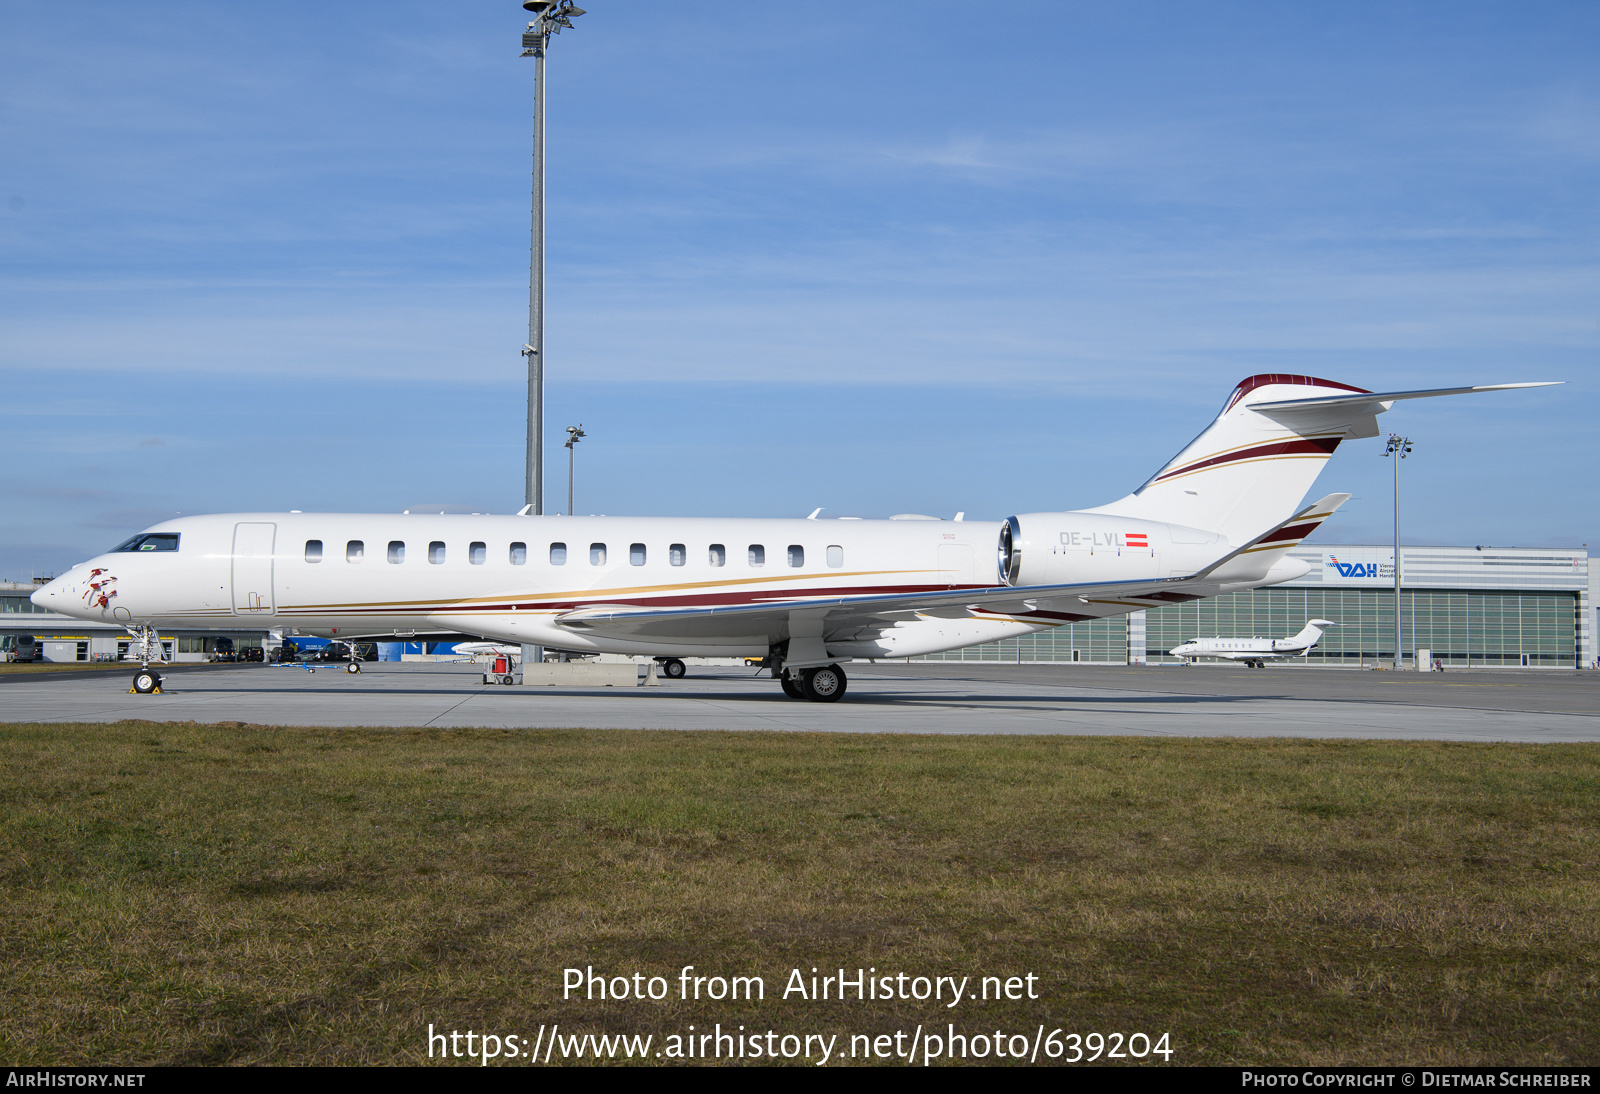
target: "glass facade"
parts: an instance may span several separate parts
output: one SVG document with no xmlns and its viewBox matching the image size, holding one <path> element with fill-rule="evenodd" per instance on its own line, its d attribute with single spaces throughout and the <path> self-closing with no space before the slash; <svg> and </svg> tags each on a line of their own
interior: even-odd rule
<svg viewBox="0 0 1600 1094">
<path fill-rule="evenodd" d="M 1305 658 L 1309 665 L 1359 666 L 1393 658 L 1393 592 L 1370 589 L 1277 587 L 1250 591 L 1149 611 L 1146 626 L 1146 658 L 1152 662 L 1177 662 L 1166 651 L 1194 637 L 1288 638 L 1298 632 L 1309 619 L 1322 618 L 1339 622 Z M 1578 656 L 1579 602 L 1574 593 L 1437 589 L 1404 589 L 1401 593 L 1403 658 L 1412 658 L 1416 649 L 1428 649 L 1448 667 L 1493 666 L 1574 667 Z"/>
<path fill-rule="evenodd" d="M 1145 613 L 1144 659 L 1151 663 L 1179 663 L 1166 651 L 1195 637 L 1284 638 L 1297 634 L 1310 618 L 1338 621 L 1304 663 L 1332 667 L 1370 665 L 1393 657 L 1393 590 L 1277 586 L 1153 609 Z M 1402 591 L 1404 657 L 1410 658 L 1418 648 L 1428 649 L 1448 667 L 1486 666 L 1575 667 L 1582 611 L 1578 593 L 1441 589 L 1406 589 Z M 914 660 L 992 662 L 1073 662 L 1126 663 L 1139 653 L 1128 649 L 1129 617 L 1118 617 L 1061 626 L 1050 631 L 932 655 Z"/>
<path fill-rule="evenodd" d="M 1127 663 L 1128 616 L 1110 618 L 1063 625 L 1048 631 L 911 659 L 916 660 L 1026 663 L 1031 662 L 1072 662 Z"/>
</svg>

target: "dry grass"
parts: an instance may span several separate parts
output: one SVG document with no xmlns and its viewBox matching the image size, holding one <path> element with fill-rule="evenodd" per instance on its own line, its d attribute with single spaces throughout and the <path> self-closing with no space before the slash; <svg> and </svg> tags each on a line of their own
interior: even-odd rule
<svg viewBox="0 0 1600 1094">
<path fill-rule="evenodd" d="M 799 1032 L 877 1033 L 947 1020 L 1015 1031 L 1171 1031 L 1176 1063 L 1596 1063 L 1600 973 L 1596 838 L 1600 831 L 1600 746 L 553 731 L 317 729 L 124 723 L 113 725 L 13 725 L 0 728 L 3 799 L 0 1058 L 16 1064 L 425 1062 L 427 1025 L 533 1036 L 539 1024 L 664 1036 L 695 1022 Z M 1042 999 L 950 1011 L 930 1003 L 786 1003 L 776 997 L 790 967 L 959 975 L 1038 974 Z M 572 965 L 673 977 L 687 963 L 706 973 L 765 975 L 770 996 L 761 1004 L 562 1002 L 561 969 Z"/>
</svg>

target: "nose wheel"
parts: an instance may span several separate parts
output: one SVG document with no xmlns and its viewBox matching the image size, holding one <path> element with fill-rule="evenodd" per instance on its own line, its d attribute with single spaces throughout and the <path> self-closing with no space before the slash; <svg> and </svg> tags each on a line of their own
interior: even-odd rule
<svg viewBox="0 0 1600 1094">
<path fill-rule="evenodd" d="M 347 664 L 345 670 L 347 674 L 358 674 L 362 671 L 359 662 L 355 661 L 352 661 Z"/>
<path fill-rule="evenodd" d="M 682 660 L 675 658 L 667 658 L 660 662 L 661 673 L 669 679 L 682 679 L 686 674 L 686 665 Z"/>
<path fill-rule="evenodd" d="M 136 672 L 130 692 L 140 694 L 157 694 L 162 692 L 161 685 L 162 679 L 159 673 L 147 669 Z"/>
</svg>

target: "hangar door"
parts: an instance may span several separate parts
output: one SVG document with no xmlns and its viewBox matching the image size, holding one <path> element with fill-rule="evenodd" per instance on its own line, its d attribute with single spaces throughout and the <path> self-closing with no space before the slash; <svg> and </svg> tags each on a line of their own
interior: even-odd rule
<svg viewBox="0 0 1600 1094">
<path fill-rule="evenodd" d="M 273 550 L 276 527 L 274 523 L 240 523 L 235 526 L 232 556 L 233 607 L 236 614 L 270 614 L 274 613 L 273 584 Z"/>
</svg>

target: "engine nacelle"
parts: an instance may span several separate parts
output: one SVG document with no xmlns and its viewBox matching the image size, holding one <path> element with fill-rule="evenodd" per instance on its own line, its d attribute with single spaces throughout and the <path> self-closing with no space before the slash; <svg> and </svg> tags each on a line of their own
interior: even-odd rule
<svg viewBox="0 0 1600 1094">
<path fill-rule="evenodd" d="M 1009 517 L 1002 526 L 998 546 L 999 580 L 1005 585 L 1022 586 L 1173 577 L 1191 575 L 1227 552 L 1229 544 L 1221 534 L 1183 526 L 1091 512 L 1032 513 Z"/>
</svg>

